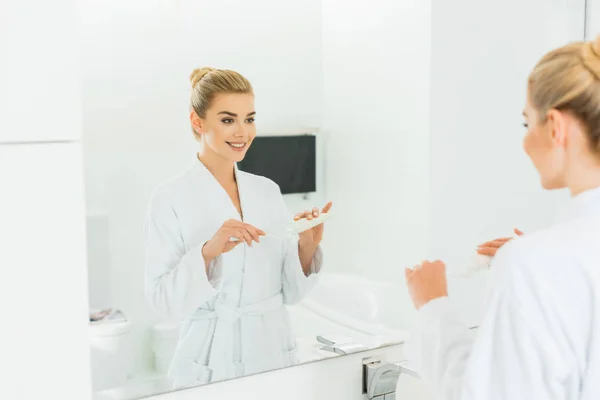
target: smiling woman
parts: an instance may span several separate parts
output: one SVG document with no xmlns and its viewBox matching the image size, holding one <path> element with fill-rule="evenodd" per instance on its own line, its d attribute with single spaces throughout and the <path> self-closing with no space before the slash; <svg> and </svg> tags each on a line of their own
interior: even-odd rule
<svg viewBox="0 0 600 400">
<path fill-rule="evenodd" d="M 191 75 L 192 86 L 190 120 L 196 138 L 201 146 L 189 169 L 159 186 L 152 197 L 146 223 L 146 296 L 157 313 L 182 320 L 179 340 L 169 371 L 176 387 L 187 387 L 298 364 L 296 344 L 285 305 L 301 300 L 314 285 L 322 264 L 322 252 L 319 245 L 323 237 L 323 224 L 301 233 L 298 238 L 285 234 L 289 216 L 279 186 L 267 178 L 239 171 L 235 163 L 242 161 L 256 134 L 254 119 L 254 94 L 249 81 L 237 72 L 205 68 L 195 70 Z M 329 210 L 330 203 L 322 210 L 315 209 L 298 215 L 297 219 L 312 219 Z"/>
<path fill-rule="evenodd" d="M 190 118 L 195 136 L 201 143 L 204 139 L 207 145 L 217 154 L 227 158 L 231 157 L 229 150 L 233 150 L 238 154 L 233 157 L 235 162 L 241 161 L 256 133 L 254 122 L 254 96 L 253 89 L 249 81 L 238 72 L 227 70 L 219 70 L 206 67 L 193 71 L 190 77 L 192 88 Z"/>
</svg>

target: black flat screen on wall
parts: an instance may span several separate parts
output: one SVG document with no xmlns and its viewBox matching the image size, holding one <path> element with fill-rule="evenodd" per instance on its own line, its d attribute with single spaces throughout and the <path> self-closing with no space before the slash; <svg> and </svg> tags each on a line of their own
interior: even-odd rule
<svg viewBox="0 0 600 400">
<path fill-rule="evenodd" d="M 316 192 L 316 137 L 312 135 L 302 135 L 300 136 L 259 136 L 254 139 L 244 158 L 237 166 L 240 170 L 269 178 L 279 185 L 283 194 Z"/>
</svg>

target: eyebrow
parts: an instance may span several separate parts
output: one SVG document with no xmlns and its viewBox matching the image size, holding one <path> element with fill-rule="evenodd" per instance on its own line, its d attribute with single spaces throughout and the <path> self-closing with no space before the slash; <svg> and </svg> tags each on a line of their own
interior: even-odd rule
<svg viewBox="0 0 600 400">
<path fill-rule="evenodd" d="M 222 111 L 218 113 L 218 115 L 222 114 L 231 116 L 232 117 L 237 117 L 238 115 L 234 113 L 227 111 Z M 254 111 L 249 113 L 248 112 L 247 116 L 251 116 L 256 115 L 256 112 Z"/>
</svg>

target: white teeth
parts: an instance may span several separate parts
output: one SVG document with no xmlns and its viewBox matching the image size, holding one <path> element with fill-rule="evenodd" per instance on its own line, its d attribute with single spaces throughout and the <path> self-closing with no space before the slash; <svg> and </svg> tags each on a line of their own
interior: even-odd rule
<svg viewBox="0 0 600 400">
<path fill-rule="evenodd" d="M 232 147 L 241 148 L 245 146 L 245 143 L 239 144 L 230 143 L 230 144 Z"/>
</svg>

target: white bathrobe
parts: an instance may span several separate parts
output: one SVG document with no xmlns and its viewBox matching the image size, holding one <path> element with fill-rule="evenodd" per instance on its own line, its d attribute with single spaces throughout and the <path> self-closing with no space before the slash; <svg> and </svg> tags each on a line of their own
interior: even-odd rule
<svg viewBox="0 0 600 400">
<path fill-rule="evenodd" d="M 498 252 L 492 263 L 491 270 L 494 287 L 490 296 L 485 317 L 477 332 L 470 331 L 456 316 L 448 298 L 436 299 L 420 309 L 418 326 L 407 347 L 407 356 L 424 380 L 431 385 L 436 399 L 460 400 L 596 400 L 600 399 L 600 188 L 585 192 L 572 199 L 566 212 L 552 228 L 522 237 L 507 244 Z"/>
<path fill-rule="evenodd" d="M 202 250 L 203 244 L 211 239 L 224 222 L 230 219 L 240 220 L 240 216 L 227 193 L 203 164 L 196 159 L 190 169 L 159 186 L 152 197 L 146 224 L 146 292 L 153 309 L 165 316 L 176 317 L 182 321 L 179 341 L 169 373 L 177 388 L 202 384 L 297 364 L 296 346 L 285 304 L 297 302 L 313 287 L 322 263 L 322 250 L 318 248 L 311 266 L 311 274 L 306 278 L 299 259 L 297 238 L 282 239 L 275 236 L 284 235 L 287 221 L 291 221 L 278 185 L 266 178 L 235 170 L 244 221 L 272 235 L 263 237 L 251 247 L 244 243 L 213 260 L 207 276 Z"/>
</svg>

